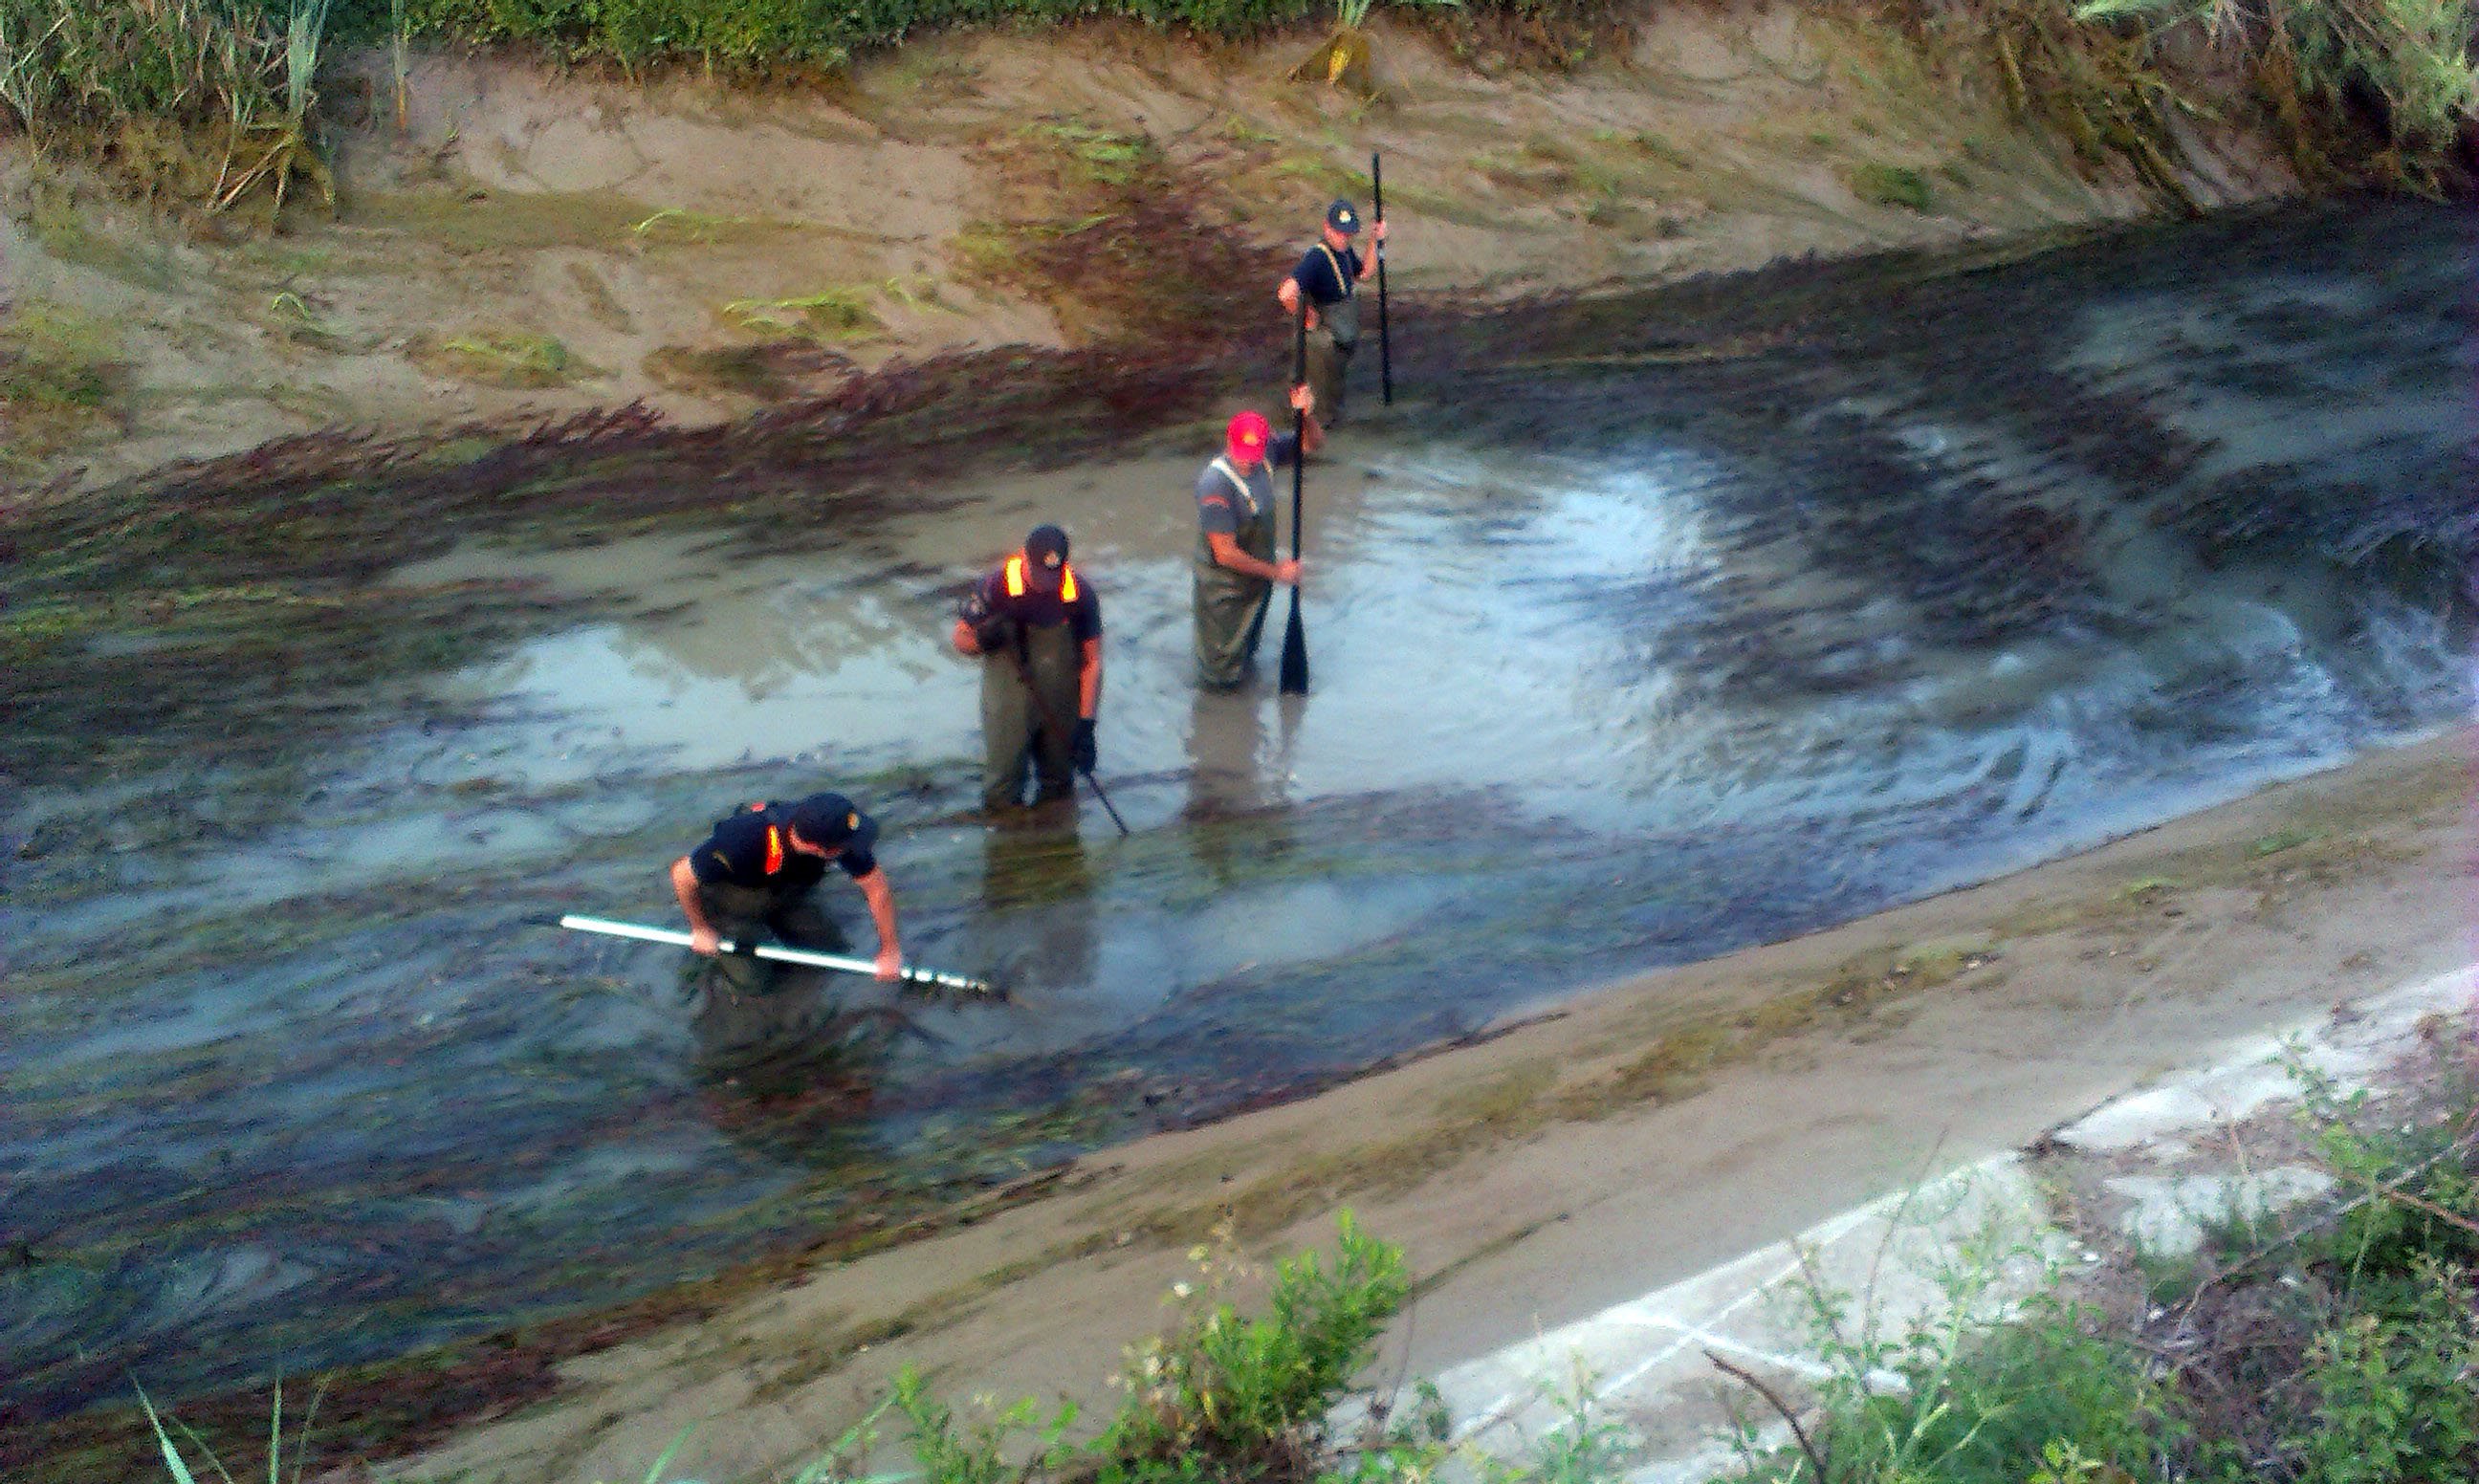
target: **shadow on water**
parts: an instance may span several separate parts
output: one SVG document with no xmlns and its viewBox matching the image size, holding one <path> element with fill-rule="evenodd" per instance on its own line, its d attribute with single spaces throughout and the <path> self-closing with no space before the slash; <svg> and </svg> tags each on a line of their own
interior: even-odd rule
<svg viewBox="0 0 2479 1484">
<path fill-rule="evenodd" d="M 2023 863 L 2468 714 L 2469 377 L 2453 307 L 2473 263 L 2449 212 L 2392 206 L 2085 240 L 2049 256 L 1909 257 L 1475 315 L 1407 305 L 1400 370 L 1425 399 L 1342 434 L 1311 481 L 1313 697 L 1196 697 L 1188 683 L 1188 498 L 1209 410 L 1250 364 L 1035 356 L 931 363 L 722 434 L 672 434 L 630 413 L 440 448 L 310 439 L 22 523 L 10 609 L 9 987 L 0 993 L 0 1412 L 25 1421 L 117 1395 L 130 1373 L 173 1395 L 375 1358 L 625 1299 L 836 1231 L 879 1231 L 1084 1149 L 1292 1094 L 1623 971 L 1771 940 Z M 685 990 L 677 954 L 541 929 L 558 909 L 668 920 L 664 865 L 736 800 L 835 785 L 879 813 L 915 959 L 1009 981 L 1007 1007 L 919 1001 L 812 974 L 738 1000 Z M 1039 515 L 1064 516 L 1112 626 L 1103 770 L 1135 835 L 1057 816 L 992 831 L 974 823 L 974 677 L 940 647 L 952 594 Z M 831 879 L 829 906 L 865 937 L 857 894 Z"/>
</svg>

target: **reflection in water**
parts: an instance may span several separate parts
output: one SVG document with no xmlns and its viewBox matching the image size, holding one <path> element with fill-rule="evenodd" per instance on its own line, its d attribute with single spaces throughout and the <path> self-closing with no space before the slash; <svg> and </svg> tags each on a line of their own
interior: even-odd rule
<svg viewBox="0 0 2479 1484">
<path fill-rule="evenodd" d="M 890 1041 L 906 1029 L 901 1011 L 886 1007 L 850 1008 L 838 991 L 849 986 L 851 977 L 779 963 L 779 973 L 763 992 L 737 992 L 716 983 L 694 1020 L 696 1077 L 717 1127 L 736 1140 L 774 1158 L 831 1166 L 854 1163 Z"/>
<path fill-rule="evenodd" d="M 1073 826 L 1072 806 L 1059 806 L 1014 827 L 984 832 L 982 901 L 987 910 L 1009 924 L 1006 990 L 1012 999 L 1037 998 L 1044 990 L 1076 989 L 1093 983 L 1097 961 L 1096 880 L 1084 841 Z"/>
<path fill-rule="evenodd" d="M 1287 1090 L 1613 972 L 1713 954 L 1990 873 L 2469 714 L 2465 360 L 2453 307 L 2470 264 L 2457 218 L 2410 209 L 2279 226 L 2226 224 L 1969 275 L 1798 325 L 1818 341 L 1686 364 L 1612 356 L 1569 371 L 1474 367 L 1391 423 L 1346 433 L 1310 473 L 1308 615 L 1316 694 L 1198 697 L 1192 687 L 1190 451 L 994 482 L 854 545 L 793 554 L 672 536 L 553 553 L 470 549 L 421 576 L 534 575 L 595 615 L 437 681 L 419 717 L 303 764 L 299 801 L 159 850 L 53 850 L 10 934 L 12 985 L 0 999 L 0 1222 L 70 1259 L 0 1279 L 0 1368 L 46 1411 L 101 1395 L 133 1365 L 170 1389 L 372 1356 L 677 1280 L 851 1212 L 1021 1171 L 1023 1163 Z M 901 1001 L 852 976 L 790 978 L 765 997 L 682 1005 L 677 953 L 525 928 L 547 907 L 642 918 L 676 912 L 658 871 L 722 799 L 798 795 L 827 779 L 879 815 L 912 956 L 1010 983 L 1008 1006 Z M 974 675 L 938 651 L 952 591 L 1021 536 L 1033 505 L 1066 513 L 1112 611 L 1105 774 L 1135 835 L 1064 812 L 1003 832 L 973 825 Z M 1596 299 L 1594 337 L 1626 353 L 1657 320 Z M 46 817 L 114 819 L 115 796 L 35 800 Z M 129 780 L 214 801 L 217 776 Z"/>
<path fill-rule="evenodd" d="M 1201 821 L 1270 807 L 1282 801 L 1281 776 L 1276 770 L 1279 759 L 1269 755 L 1264 718 L 1270 701 L 1253 683 L 1234 692 L 1218 693 L 1198 688 L 1192 696 L 1188 742 L 1190 772 L 1186 818 Z"/>
</svg>

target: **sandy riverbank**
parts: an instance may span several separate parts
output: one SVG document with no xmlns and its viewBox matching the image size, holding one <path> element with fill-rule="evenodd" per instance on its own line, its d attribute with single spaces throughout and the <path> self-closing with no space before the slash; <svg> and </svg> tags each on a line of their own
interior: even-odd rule
<svg viewBox="0 0 2479 1484">
<path fill-rule="evenodd" d="M 1184 1249 L 1228 1213 L 1249 1250 L 1265 1254 L 1322 1242 L 1341 1207 L 1407 1249 L 1422 1283 L 1413 1316 L 1395 1325 L 1390 1360 L 1420 1373 L 1455 1364 L 1705 1267 L 1931 1172 L 2016 1145 L 2202 1050 L 2372 989 L 2468 961 L 2474 919 L 2469 858 L 2471 732 L 2366 757 L 2072 857 L 1806 937 L 1613 985 L 1546 1016 L 1308 1100 L 1080 1160 L 1041 1198 L 964 1229 L 814 1273 L 698 1323 L 635 1340 L 566 1367 L 559 1394 L 409 1464 L 410 1474 L 549 1483 L 636 1475 L 689 1422 L 703 1423 L 676 1467 L 693 1477 L 740 1478 L 798 1457 L 842 1430 L 907 1362 L 931 1369 L 945 1394 L 1098 1397 L 1122 1346 L 1161 1322 L 1158 1295 L 1186 1270 Z"/>
<path fill-rule="evenodd" d="M 11 310 L 0 351 L 92 372 L 88 402 L 13 409 L 0 475 L 21 492 L 102 481 L 335 425 L 408 432 L 641 401 L 684 423 L 712 423 L 834 384 L 852 369 L 947 349 L 1253 332 L 1195 313 L 1241 254 L 1263 266 L 1267 336 L 1280 333 L 1270 289 L 1332 195 L 1365 196 L 1370 150 L 1386 151 L 1395 291 L 1482 297 L 1743 269 L 1785 257 L 1941 244 L 2155 213 L 2162 205 L 2124 169 L 2077 164 L 2071 142 L 2008 113 L 1998 96 L 1859 13 L 1734 4 L 1622 13 L 1606 48 L 1564 70 L 1486 52 L 1457 57 L 1439 32 L 1378 24 L 1367 93 L 1289 77 L 1320 38 L 1313 30 L 1214 48 L 1129 25 L 929 38 L 856 66 L 831 86 L 758 90 L 684 78 L 630 85 L 494 56 L 425 55 L 410 70 L 401 127 L 381 58 L 347 59 L 324 84 L 340 194 L 333 214 L 302 206 L 270 237 L 213 219 L 183 225 L 10 142 L 0 145 L 0 262 Z M 2187 191 L 2205 206 L 2284 194 L 2297 183 L 2235 131 L 2190 138 Z"/>
</svg>

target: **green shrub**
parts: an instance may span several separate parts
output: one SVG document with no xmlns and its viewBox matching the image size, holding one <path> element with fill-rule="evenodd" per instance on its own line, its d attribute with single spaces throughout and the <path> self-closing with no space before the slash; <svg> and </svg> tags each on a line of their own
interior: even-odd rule
<svg viewBox="0 0 2479 1484">
<path fill-rule="evenodd" d="M 2315 1399 L 2313 1422 L 2291 1441 L 2303 1458 L 2301 1484 L 2462 1484 L 2479 1474 L 2479 1323 L 2471 1314 L 2468 1279 L 2426 1259 L 2405 1302 L 2351 1316 L 2316 1337 L 2308 1375 Z"/>
<path fill-rule="evenodd" d="M 1399 1247 L 1367 1237 L 1345 1212 L 1331 1264 L 1312 1252 L 1278 1264 L 1263 1315 L 1245 1318 L 1218 1295 L 1247 1270 L 1230 1251 L 1228 1227 L 1217 1233 L 1217 1248 L 1194 1248 L 1201 1278 L 1172 1291 L 1183 1312 L 1169 1333 L 1134 1348 L 1114 1385 L 1127 1394 L 1115 1416 L 1089 1444 L 1065 1441 L 1079 1414 L 1070 1403 L 1044 1420 L 1031 1399 L 962 1421 L 909 1367 L 898 1376 L 892 1404 L 911 1422 L 910 1442 L 925 1484 L 1017 1484 L 1035 1479 L 1072 1479 L 1099 1484 L 1167 1484 L 1194 1480 L 1416 1477 L 1443 1456 L 1444 1417 L 1432 1392 L 1411 1426 L 1397 1428 L 1357 1455 L 1347 1472 L 1331 1473 L 1337 1453 L 1324 1435 L 1326 1418 L 1370 1357 L 1380 1329 L 1409 1294 Z"/>
<path fill-rule="evenodd" d="M 1310 0 L 854 0 L 830 7 L 815 0 L 406 0 L 407 21 L 416 32 L 545 46 L 571 57 L 603 59 L 631 66 L 680 59 L 795 69 L 837 65 L 860 48 L 899 41 L 913 33 L 961 25 L 1062 20 L 1089 14 L 1112 14 L 1224 35 L 1245 34 L 1311 14 Z"/>
<path fill-rule="evenodd" d="M 1286 1260 L 1276 1269 L 1265 1314 L 1246 1318 L 1223 1302 L 1188 1314 L 1171 1335 L 1139 1347 L 1123 1378 L 1131 1395 L 1093 1447 L 1105 1461 L 1103 1479 L 1169 1479 L 1199 1459 L 1214 1469 L 1254 1474 L 1270 1471 L 1280 1460 L 1310 1456 L 1320 1435 L 1326 1413 L 1344 1394 L 1354 1373 L 1370 1358 L 1380 1329 L 1409 1294 L 1400 1249 L 1366 1236 L 1346 1211 L 1339 1224 L 1337 1254 L 1330 1268 L 1314 1252 Z"/>
</svg>

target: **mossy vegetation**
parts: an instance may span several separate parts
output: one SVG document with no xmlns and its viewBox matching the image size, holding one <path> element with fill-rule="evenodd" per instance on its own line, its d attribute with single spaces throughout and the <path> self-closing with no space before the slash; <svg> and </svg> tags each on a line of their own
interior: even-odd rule
<svg viewBox="0 0 2479 1484">
<path fill-rule="evenodd" d="M 0 317 L 0 451 L 11 463 L 45 455 L 108 423 L 127 388 L 127 366 L 118 335 L 108 322 L 66 304 L 40 298 L 21 301 Z"/>
<path fill-rule="evenodd" d="M 863 339 L 882 328 L 882 320 L 870 304 L 867 291 L 838 286 L 808 294 L 773 298 L 739 298 L 725 303 L 719 311 L 722 318 L 736 328 L 764 335 L 805 339 L 825 343 Z"/>
<path fill-rule="evenodd" d="M 1917 169 L 1871 162 L 1855 166 L 1848 173 L 1849 185 L 1859 199 L 1873 204 L 1896 206 L 1918 212 L 1928 212 L 1932 206 L 1932 192 L 1926 177 Z"/>
<path fill-rule="evenodd" d="M 1214 329 L 1244 313 L 1280 270 L 1280 253 L 1265 254 L 1199 217 L 1199 204 L 1214 193 L 1168 160 L 1155 141 L 1071 117 L 1037 119 L 994 138 L 988 144 L 1006 182 L 1007 216 L 968 223 L 950 244 L 965 279 L 1032 297 L 1049 308 L 1069 337 L 1077 341 Z"/>
<path fill-rule="evenodd" d="M 476 328 L 414 349 L 414 358 L 424 367 L 464 379 L 512 387 L 548 388 L 600 375 L 600 371 L 575 357 L 559 339 L 544 334 L 520 328 Z"/>
</svg>

